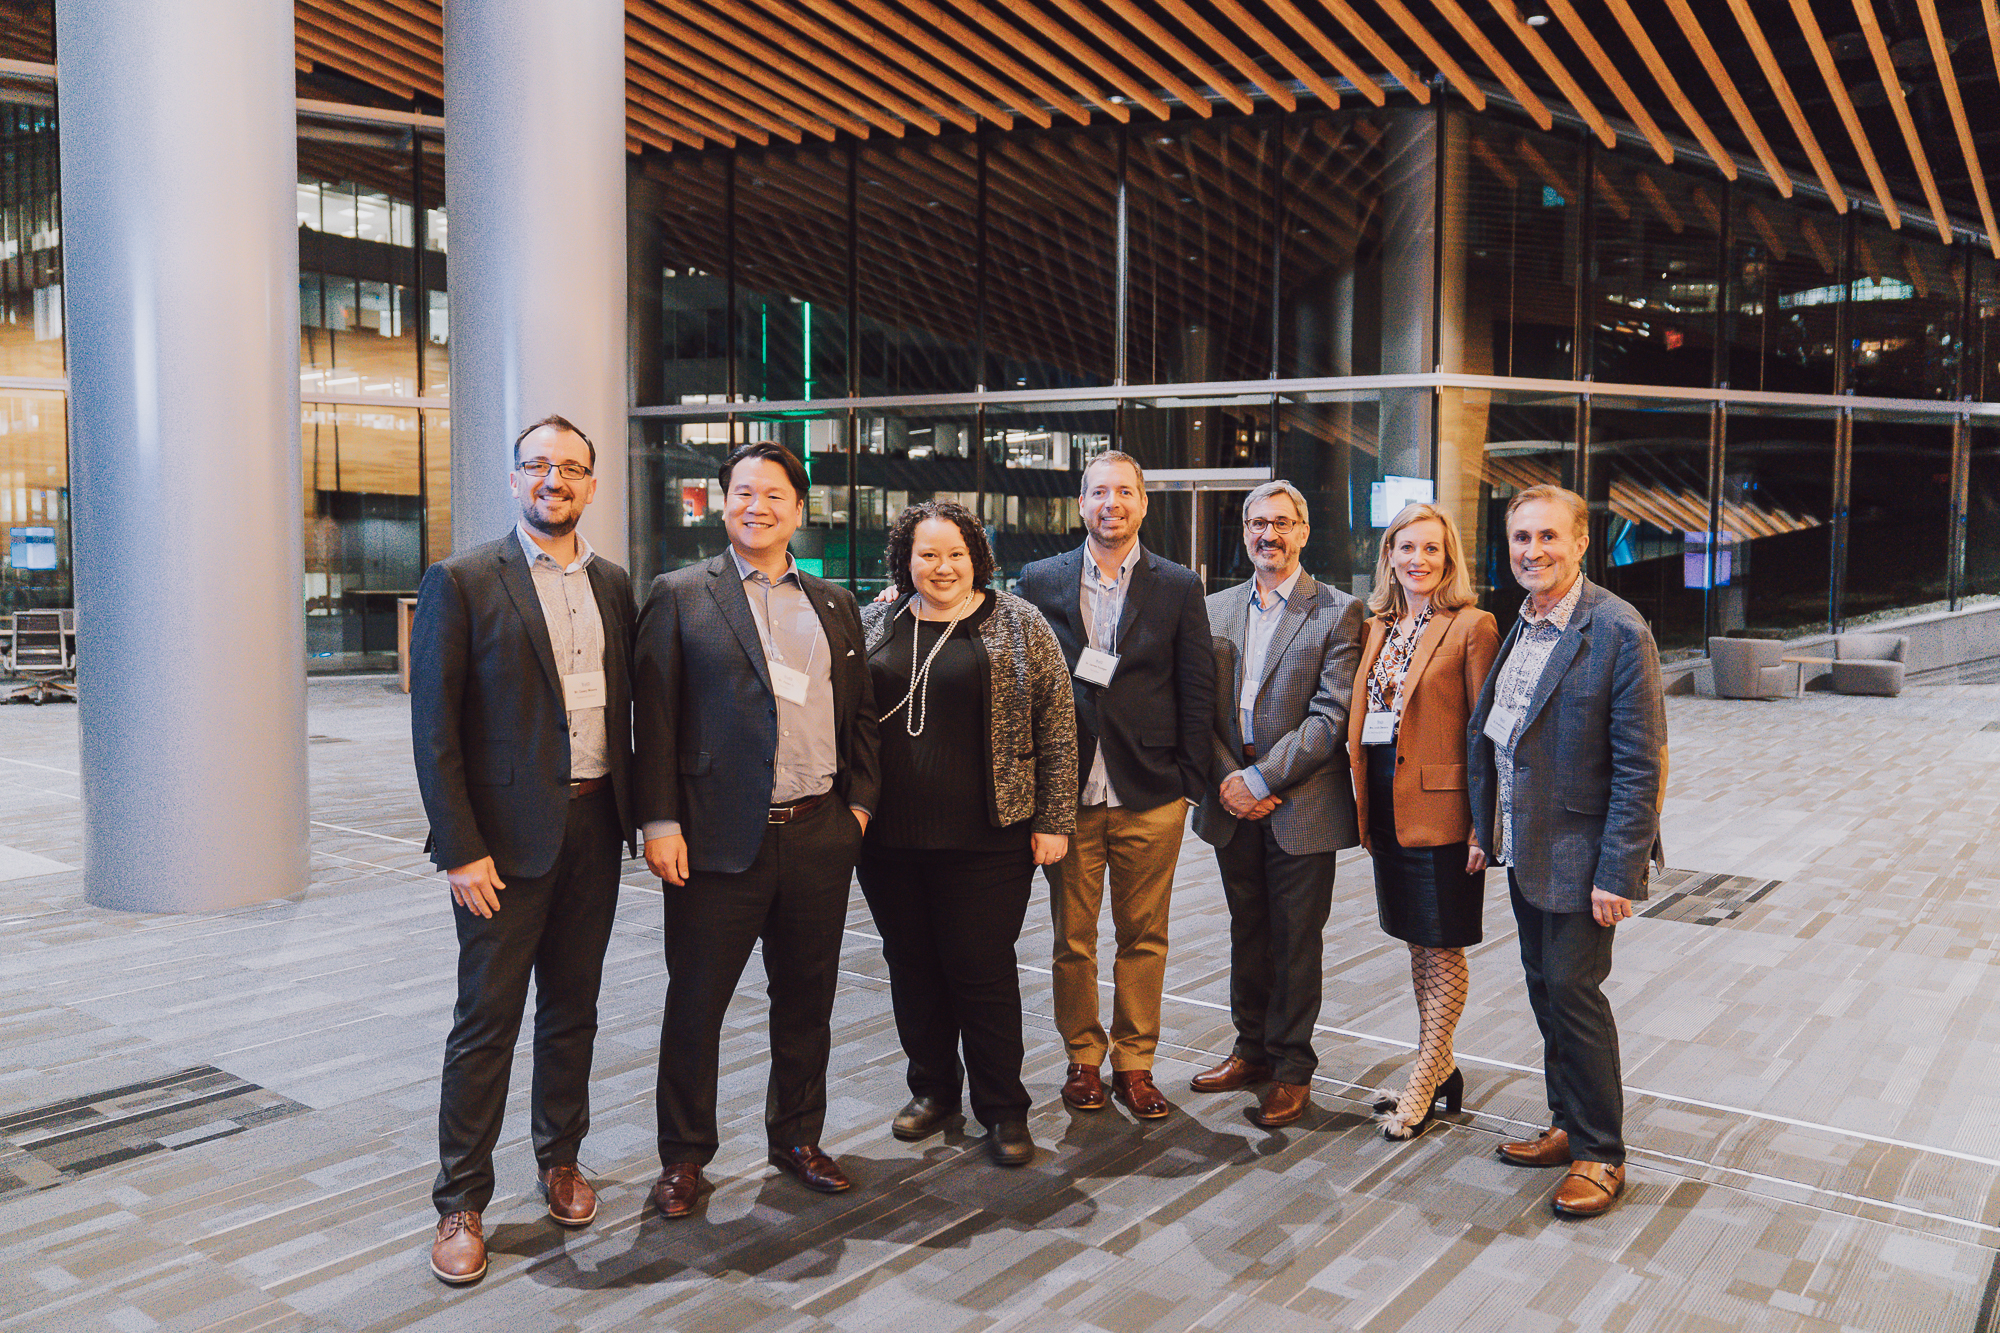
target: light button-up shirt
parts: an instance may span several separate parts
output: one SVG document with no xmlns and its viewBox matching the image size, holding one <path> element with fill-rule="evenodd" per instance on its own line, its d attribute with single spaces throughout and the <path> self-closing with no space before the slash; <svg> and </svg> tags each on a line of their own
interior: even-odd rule
<svg viewBox="0 0 2000 1333">
<path fill-rule="evenodd" d="M 1494 706 L 1513 709 L 1518 720 L 1506 743 L 1496 746 L 1495 763 L 1497 790 L 1498 828 L 1494 864 L 1513 864 L 1511 839 L 1514 784 L 1514 753 L 1526 712 L 1555 647 L 1573 616 L 1586 580 L 1580 573 L 1546 618 L 1535 617 L 1532 597 L 1524 601 L 1520 612 L 1524 625 L 1502 666 L 1495 685 Z"/>
<path fill-rule="evenodd" d="M 1129 589 L 1132 571 L 1141 557 L 1142 546 L 1135 541 L 1118 568 L 1115 578 L 1106 580 L 1086 543 L 1080 579 L 1080 606 L 1086 627 L 1089 646 L 1108 653 L 1117 652 L 1118 626 Z M 1115 807 L 1122 804 L 1109 781 L 1101 738 L 1080 796 L 1080 805 L 1087 806 L 1102 804 Z"/>
<path fill-rule="evenodd" d="M 1245 745 L 1255 746 L 1254 710 L 1263 677 L 1270 644 L 1303 570 L 1296 567 L 1289 576 L 1267 595 L 1263 593 L 1253 578 L 1245 628 L 1241 686 L 1237 703 L 1240 721 L 1240 733 Z M 1260 801 L 1271 795 L 1268 785 L 1258 769 L 1252 764 L 1242 771 L 1245 783 Z"/>
<path fill-rule="evenodd" d="M 587 541 L 577 533 L 578 557 L 564 567 L 537 544 L 525 527 L 517 523 L 517 535 L 527 559 L 532 581 L 543 613 L 559 675 L 603 671 L 605 640 L 601 614 L 586 567 L 595 556 Z M 579 781 L 605 776 L 609 772 L 606 709 L 600 706 L 567 711 L 570 742 L 570 780 Z"/>
</svg>

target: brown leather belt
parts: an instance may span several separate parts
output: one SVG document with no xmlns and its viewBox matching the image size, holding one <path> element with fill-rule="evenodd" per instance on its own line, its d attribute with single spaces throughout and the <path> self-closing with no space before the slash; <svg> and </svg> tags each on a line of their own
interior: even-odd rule
<svg viewBox="0 0 2000 1333">
<path fill-rule="evenodd" d="M 832 794 L 828 792 L 785 805 L 769 807 L 767 813 L 767 825 L 781 825 L 797 821 L 819 807 Z"/>
<path fill-rule="evenodd" d="M 570 786 L 570 799 L 574 800 L 594 793 L 606 786 L 609 779 L 601 776 L 594 778 L 578 781 L 571 781 Z"/>
<path fill-rule="evenodd" d="M 1242 748 L 1242 754 L 1245 761 L 1253 761 L 1256 757 L 1256 751 L 1254 746 L 1246 743 Z"/>
</svg>

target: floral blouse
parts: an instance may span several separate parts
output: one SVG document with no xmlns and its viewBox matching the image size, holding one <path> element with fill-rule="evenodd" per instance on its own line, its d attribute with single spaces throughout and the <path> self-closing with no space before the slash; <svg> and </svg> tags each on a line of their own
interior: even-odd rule
<svg viewBox="0 0 2000 1333">
<path fill-rule="evenodd" d="M 1368 708 L 1370 712 L 1394 712 L 1398 730 L 1404 703 L 1404 684 L 1410 663 L 1432 615 L 1432 608 L 1428 606 L 1414 621 L 1407 635 L 1400 632 L 1397 622 L 1389 624 L 1382 648 L 1370 670 L 1368 678 Z"/>
</svg>

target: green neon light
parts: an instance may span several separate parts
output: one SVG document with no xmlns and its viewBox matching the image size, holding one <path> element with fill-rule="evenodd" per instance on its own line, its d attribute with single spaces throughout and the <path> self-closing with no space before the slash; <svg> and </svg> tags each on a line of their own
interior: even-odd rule
<svg viewBox="0 0 2000 1333">
<path fill-rule="evenodd" d="M 803 381 L 804 399 L 810 401 L 812 397 L 812 307 L 809 302 L 802 304 L 803 344 Z"/>
</svg>

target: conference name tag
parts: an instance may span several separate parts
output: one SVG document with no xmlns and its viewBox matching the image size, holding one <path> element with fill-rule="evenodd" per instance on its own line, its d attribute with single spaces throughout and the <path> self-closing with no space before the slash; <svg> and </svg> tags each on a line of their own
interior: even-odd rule
<svg viewBox="0 0 2000 1333">
<path fill-rule="evenodd" d="M 607 703 L 606 673 L 600 671 L 565 674 L 562 678 L 566 712 L 605 707 Z"/>
<path fill-rule="evenodd" d="M 795 705 L 806 704 L 810 678 L 805 672 L 792 668 L 781 662 L 767 659 L 767 666 L 770 673 L 773 689 L 778 698 Z"/>
<path fill-rule="evenodd" d="M 1505 745 L 1511 741 L 1520 716 L 1517 710 L 1495 704 L 1491 709 L 1482 733 L 1497 745 Z"/>
<path fill-rule="evenodd" d="M 1367 745 L 1387 744 L 1393 740 L 1396 726 L 1396 715 L 1392 712 L 1370 712 L 1365 715 L 1362 742 Z"/>
<path fill-rule="evenodd" d="M 1105 687 L 1111 682 L 1120 660 L 1118 655 L 1087 646 L 1082 650 L 1074 672 L 1076 677 L 1089 683 Z"/>
</svg>

